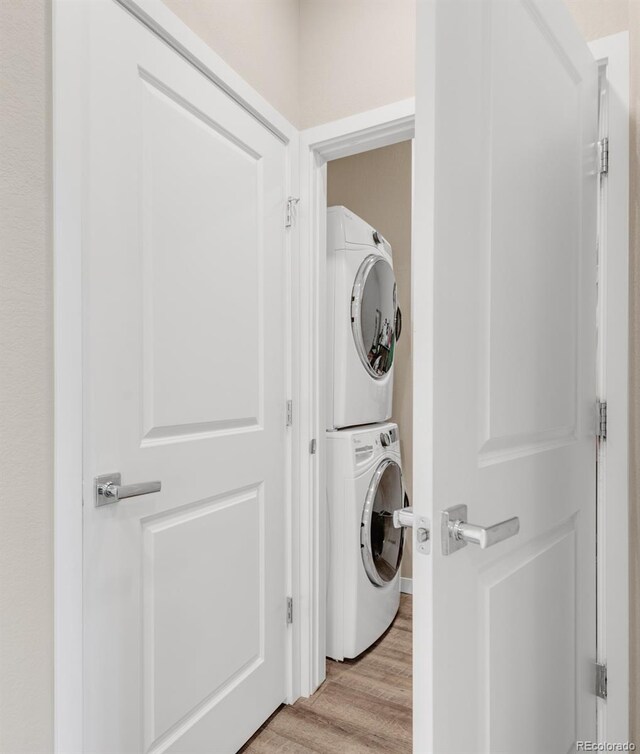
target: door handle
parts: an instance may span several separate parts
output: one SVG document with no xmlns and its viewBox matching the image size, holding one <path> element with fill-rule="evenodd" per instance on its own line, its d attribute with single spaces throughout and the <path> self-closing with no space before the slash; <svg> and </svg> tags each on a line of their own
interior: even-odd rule
<svg viewBox="0 0 640 754">
<path fill-rule="evenodd" d="M 441 512 L 441 535 L 443 555 L 449 555 L 464 547 L 469 543 L 476 544 L 484 549 L 515 535 L 518 534 L 520 526 L 518 517 L 513 517 L 488 527 L 478 526 L 467 522 L 467 505 L 458 505 L 447 509 Z"/>
<path fill-rule="evenodd" d="M 117 472 L 111 474 L 103 475 L 95 478 L 94 482 L 95 496 L 95 506 L 98 507 L 116 502 L 121 499 L 133 497 L 157 492 L 161 491 L 161 481 L 146 482 L 127 485 L 121 485 L 121 474 Z"/>
</svg>

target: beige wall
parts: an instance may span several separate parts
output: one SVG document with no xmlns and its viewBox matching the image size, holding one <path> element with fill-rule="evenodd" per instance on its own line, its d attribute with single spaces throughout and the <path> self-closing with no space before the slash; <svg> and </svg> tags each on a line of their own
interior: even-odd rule
<svg viewBox="0 0 640 754">
<path fill-rule="evenodd" d="M 565 0 L 584 37 L 589 41 L 628 29 L 629 11 L 629 0 Z"/>
<path fill-rule="evenodd" d="M 49 752 L 52 747 L 52 658 L 53 636 L 52 607 L 52 329 L 51 325 L 52 283 L 50 227 L 50 153 L 50 0 L 0 0 L 0 441 L 0 753 Z"/>
<path fill-rule="evenodd" d="M 164 0 L 164 2 L 237 72 L 292 123 L 296 125 L 300 122 L 299 83 L 299 32 L 300 10 L 299 0 Z"/>
<path fill-rule="evenodd" d="M 412 372 L 411 325 L 411 212 L 412 190 L 412 146 L 410 141 L 330 162 L 327 169 L 328 205 L 344 205 L 382 233 L 392 245 L 394 269 L 397 280 L 399 303 L 403 316 L 403 332 L 397 348 L 394 375 L 394 411 L 392 419 L 399 425 L 404 477 L 408 495 L 412 497 Z M 402 569 L 403 576 L 411 576 L 411 550 L 405 553 Z"/>
<path fill-rule="evenodd" d="M 292 123 L 302 128 L 326 122 L 412 96 L 414 91 L 414 34 L 415 0 L 163 0 L 171 9 Z"/>
<path fill-rule="evenodd" d="M 308 127 L 340 118 L 413 96 L 415 83 L 414 69 L 415 31 L 415 0 L 300 0 L 301 127 Z"/>
</svg>

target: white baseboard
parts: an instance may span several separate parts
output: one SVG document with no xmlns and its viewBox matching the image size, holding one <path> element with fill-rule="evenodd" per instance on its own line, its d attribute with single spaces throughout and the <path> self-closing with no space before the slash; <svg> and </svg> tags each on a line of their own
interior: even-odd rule
<svg viewBox="0 0 640 754">
<path fill-rule="evenodd" d="M 400 582 L 400 589 L 402 593 L 411 594 L 413 593 L 412 580 L 413 579 L 409 578 L 401 577 Z"/>
</svg>

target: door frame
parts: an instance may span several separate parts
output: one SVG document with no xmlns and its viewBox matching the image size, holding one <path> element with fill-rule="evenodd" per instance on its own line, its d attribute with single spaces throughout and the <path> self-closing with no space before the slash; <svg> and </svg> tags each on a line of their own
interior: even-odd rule
<svg viewBox="0 0 640 754">
<path fill-rule="evenodd" d="M 325 392 L 323 379 L 326 347 L 324 301 L 326 270 L 326 163 L 330 160 L 348 156 L 413 139 L 415 131 L 415 99 L 410 98 L 389 105 L 304 130 L 300 134 L 300 198 L 298 219 L 300 252 L 299 305 L 297 312 L 298 333 L 296 350 L 299 356 L 300 391 L 294 404 L 301 407 L 294 423 L 298 430 L 300 466 L 298 470 L 299 482 L 294 488 L 299 492 L 299 540 L 297 559 L 300 582 L 299 605 L 296 616 L 300 655 L 300 695 L 310 696 L 326 677 L 326 578 L 326 517 Z"/>
<path fill-rule="evenodd" d="M 609 171 L 600 184 L 598 228 L 599 250 L 597 389 L 599 399 L 606 401 L 608 418 L 607 437 L 598 447 L 597 559 L 597 661 L 607 666 L 608 686 L 607 700 L 597 699 L 598 743 L 629 741 L 629 492 L 628 483 L 629 295 L 629 32 L 622 32 L 591 42 L 589 46 L 600 68 L 606 94 L 600 96 L 601 110 L 598 138 L 609 137 Z"/>
<path fill-rule="evenodd" d="M 80 754 L 83 744 L 83 565 L 82 478 L 83 437 L 82 260 L 85 240 L 83 226 L 83 175 L 85 168 L 86 68 L 78 62 L 86 59 L 88 45 L 87 12 L 90 3 L 52 0 L 53 201 L 54 375 L 54 495 L 54 750 L 62 754 Z M 114 0 L 262 124 L 287 147 L 287 191 L 292 195 L 298 191 L 298 131 L 159 0 Z M 294 334 L 295 281 L 298 275 L 297 230 L 286 232 L 288 319 L 286 326 L 287 394 L 296 393 L 299 376 L 295 367 L 296 349 Z M 298 513 L 292 504 L 294 471 L 299 465 L 294 432 L 287 431 L 286 492 L 287 592 L 296 596 L 297 583 L 293 545 Z M 292 629 L 287 632 L 287 701 L 292 702 L 299 696 L 297 640 Z"/>
</svg>

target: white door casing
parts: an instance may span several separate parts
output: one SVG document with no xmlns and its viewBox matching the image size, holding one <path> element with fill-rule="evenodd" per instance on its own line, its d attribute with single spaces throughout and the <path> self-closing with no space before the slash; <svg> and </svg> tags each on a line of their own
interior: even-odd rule
<svg viewBox="0 0 640 754">
<path fill-rule="evenodd" d="M 91 752 L 235 751 L 285 698 L 287 526 L 285 504 L 286 288 L 284 213 L 288 165 L 286 144 L 117 3 L 93 0 L 89 6 L 88 110 L 84 270 L 84 749 Z M 120 471 L 123 485 L 161 479 L 162 491 L 94 508 L 93 477 Z"/>
<path fill-rule="evenodd" d="M 596 740 L 593 665 L 595 658 L 595 379 L 597 69 L 563 2 L 437 0 L 419 5 L 413 266 L 414 336 L 414 510 L 432 520 L 432 556 L 414 551 L 414 706 L 414 750 L 422 752 L 569 752 L 580 739 Z M 484 551 L 473 543 L 445 557 L 441 542 L 441 511 L 457 504 L 468 505 L 468 522 L 487 526 L 518 515 L 521 533 Z"/>
</svg>

